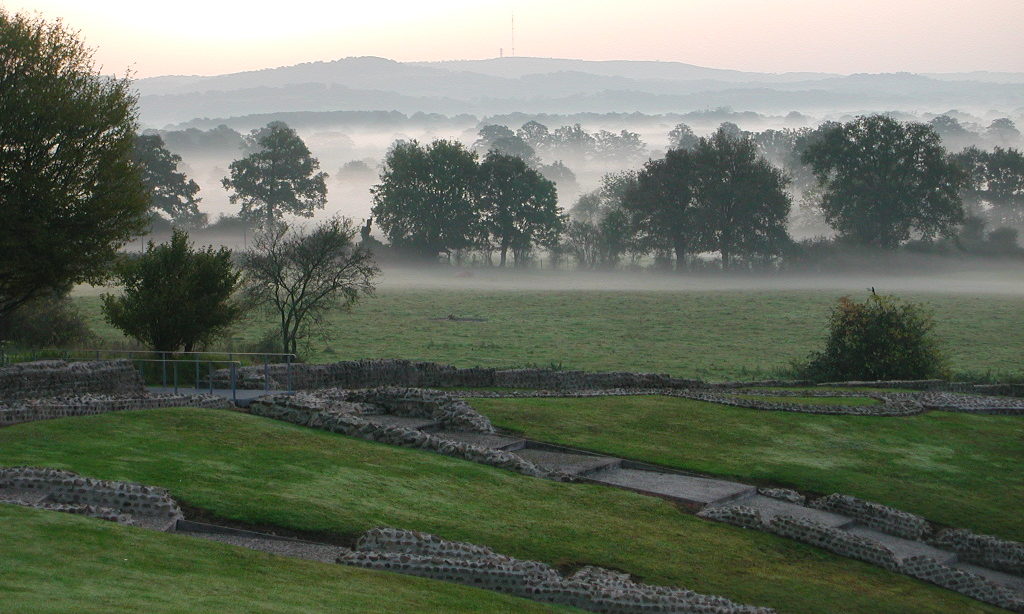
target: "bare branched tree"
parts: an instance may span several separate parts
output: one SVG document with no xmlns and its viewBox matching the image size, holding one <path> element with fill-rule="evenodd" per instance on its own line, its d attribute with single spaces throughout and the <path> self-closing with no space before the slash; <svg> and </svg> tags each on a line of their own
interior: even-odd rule
<svg viewBox="0 0 1024 614">
<path fill-rule="evenodd" d="M 299 340 L 307 338 L 312 329 L 322 326 L 324 317 L 332 308 L 348 309 L 362 297 L 374 294 L 374 277 L 379 273 L 371 252 L 353 241 L 359 231 L 351 219 L 339 216 L 328 219 L 308 231 L 302 226 L 292 227 L 282 222 L 270 224 L 256 235 L 251 249 L 245 254 L 243 266 L 246 276 L 246 293 L 251 300 L 279 317 L 283 352 L 296 353 Z"/>
</svg>

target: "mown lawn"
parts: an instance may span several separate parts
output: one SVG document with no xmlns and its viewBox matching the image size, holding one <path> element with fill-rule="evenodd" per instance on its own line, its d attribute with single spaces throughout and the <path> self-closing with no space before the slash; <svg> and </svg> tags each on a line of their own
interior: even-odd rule
<svg viewBox="0 0 1024 614">
<path fill-rule="evenodd" d="M 577 612 L 449 583 L 275 556 L 198 539 L 130 528 L 95 519 L 0 504 L 0 610 L 6 614 L 146 612 L 289 613 L 323 612 L 356 613 L 459 612 Z"/>
<path fill-rule="evenodd" d="M 0 464 L 56 466 L 99 478 L 130 480 L 166 487 L 182 501 L 227 519 L 349 536 L 375 526 L 388 525 L 432 532 L 450 539 L 472 541 L 514 556 L 567 566 L 594 564 L 626 571 L 647 582 L 680 586 L 786 612 L 834 612 L 840 603 L 844 612 L 993 612 L 997 610 L 946 590 L 774 536 L 711 522 L 681 512 L 664 500 L 595 485 L 555 483 L 424 452 L 379 445 L 238 413 L 214 410 L 168 409 L 118 413 L 31 423 L 0 429 Z M 66 556 L 52 562 L 49 572 L 56 575 L 68 564 Z"/>
<path fill-rule="evenodd" d="M 938 522 L 1024 541 L 1024 418 L 1017 416 L 991 416 L 936 412 L 906 417 L 874 417 L 815 415 L 737 408 L 679 398 L 643 396 L 572 399 L 471 399 L 470 403 L 498 426 L 519 431 L 529 437 L 685 469 L 824 493 L 840 492 L 899 507 Z"/>
<path fill-rule="evenodd" d="M 303 357 L 312 362 L 388 357 L 447 362 L 462 366 L 509 366 L 562 364 L 566 368 L 657 372 L 713 380 L 770 377 L 823 344 L 827 314 L 842 291 L 727 290 L 723 291 L 592 291 L 406 290 L 386 289 L 356 305 L 350 313 L 338 312 L 328 317 L 327 340 L 314 342 Z M 977 374 L 992 370 L 1006 376 L 1024 377 L 1020 356 L 1024 346 L 1024 296 L 934 293 L 903 296 L 926 304 L 936 314 L 936 333 L 946 345 L 954 372 Z M 255 316 L 236 328 L 231 341 L 237 351 L 246 348 L 273 326 L 271 319 Z M 109 343 L 124 342 L 124 337 L 103 322 L 97 296 L 76 299 L 101 337 Z M 443 321 L 448 314 L 484 318 L 484 322 Z"/>
</svg>

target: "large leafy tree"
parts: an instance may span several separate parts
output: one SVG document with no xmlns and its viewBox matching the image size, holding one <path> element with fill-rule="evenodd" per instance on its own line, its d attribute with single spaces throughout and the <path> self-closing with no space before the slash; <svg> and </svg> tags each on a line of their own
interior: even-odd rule
<svg viewBox="0 0 1024 614">
<path fill-rule="evenodd" d="M 201 199 L 196 197 L 200 189 L 197 183 L 177 169 L 183 158 L 167 150 L 160 135 L 156 134 L 142 134 L 136 138 L 134 152 L 134 159 L 140 170 L 144 182 L 150 191 L 151 207 L 156 211 L 162 213 L 174 223 L 181 226 L 202 226 L 207 218 L 197 207 Z"/>
<path fill-rule="evenodd" d="M 953 156 L 954 161 L 967 173 L 968 179 L 964 186 L 963 195 L 965 203 L 973 209 L 975 214 L 987 214 L 994 222 L 1015 225 L 1024 225 L 1024 153 L 1012 148 L 1006 149 L 998 147 L 989 152 L 970 147 Z"/>
<path fill-rule="evenodd" d="M 524 160 L 518 157 L 491 151 L 480 165 L 478 177 L 478 203 L 481 209 L 483 226 L 490 239 L 496 246 L 500 255 L 500 266 L 505 266 L 507 254 L 510 247 L 516 254 L 538 242 L 548 244 L 557 239 L 563 225 L 563 219 L 557 203 L 557 191 L 554 184 L 529 167 Z"/>
<path fill-rule="evenodd" d="M 242 307 L 233 297 L 241 275 L 233 268 L 231 251 L 225 247 L 215 250 L 211 247 L 197 250 L 192 247 L 185 232 L 175 228 L 170 242 L 157 245 L 150 242 L 145 253 L 124 263 L 116 278 L 125 289 L 121 296 L 103 295 L 103 314 L 109 323 L 154 350 L 171 352 L 179 350 L 190 351 L 209 342 L 227 330 L 243 313 Z"/>
<path fill-rule="evenodd" d="M 653 250 L 670 250 L 675 253 L 677 270 L 684 270 L 686 255 L 696 250 L 698 236 L 694 220 L 695 207 L 694 202 L 697 179 L 692 151 L 685 149 L 672 149 L 667 152 L 664 158 L 648 161 L 637 175 L 636 183 L 626 191 L 622 199 L 622 205 L 629 213 L 638 241 Z"/>
<path fill-rule="evenodd" d="M 254 130 L 246 138 L 246 146 L 252 153 L 231 163 L 228 176 L 221 181 L 226 189 L 234 192 L 229 196 L 232 204 L 242 203 L 240 216 L 272 223 L 286 213 L 310 218 L 316 209 L 322 208 L 326 202 L 326 173 L 319 170 L 319 163 L 295 131 L 282 122 L 275 121 L 262 128 Z"/>
<path fill-rule="evenodd" d="M 253 303 L 264 307 L 278 319 L 282 352 L 297 353 L 299 342 L 323 321 L 323 316 L 331 310 L 339 308 L 347 309 L 362 297 L 374 293 L 373 279 L 379 272 L 374 263 L 372 253 L 365 247 L 354 242 L 358 230 L 349 218 L 333 217 L 308 230 L 279 222 L 265 227 L 255 236 L 252 248 L 246 254 L 242 264 L 246 274 L 246 291 Z"/>
<path fill-rule="evenodd" d="M 750 138 L 733 136 L 720 128 L 713 136 L 700 139 L 690 156 L 694 167 L 693 213 L 698 229 L 700 246 L 703 250 L 720 252 L 723 268 L 731 268 L 736 256 L 777 255 L 788 241 L 785 224 L 792 203 L 785 189 L 788 181 L 782 172 L 758 154 L 757 145 Z"/>
<path fill-rule="evenodd" d="M 0 228 L 0 320 L 32 298 L 66 291 L 73 283 L 102 280 L 121 246 L 145 228 L 149 198 L 131 157 L 137 129 L 136 102 L 129 80 L 106 77 L 95 68 L 91 52 L 63 25 L 0 10 Z"/>
<path fill-rule="evenodd" d="M 378 184 L 372 188 L 374 204 L 372 214 L 392 246 L 410 251 L 423 260 L 435 260 L 439 253 L 471 247 L 479 232 L 479 211 L 475 195 L 478 169 L 477 156 L 457 141 L 437 140 L 426 146 L 414 140 L 396 142 L 386 156 Z"/>
<path fill-rule="evenodd" d="M 803 160 L 811 165 L 822 189 L 821 206 L 827 222 L 842 236 L 859 244 L 893 249 L 916 233 L 924 239 L 950 233 L 964 217 L 959 193 L 965 177 L 959 167 L 949 160 L 937 134 L 930 126 L 918 123 L 902 123 L 885 115 L 861 116 L 844 124 L 830 124 L 824 127 L 818 139 L 804 150 Z"/>
</svg>

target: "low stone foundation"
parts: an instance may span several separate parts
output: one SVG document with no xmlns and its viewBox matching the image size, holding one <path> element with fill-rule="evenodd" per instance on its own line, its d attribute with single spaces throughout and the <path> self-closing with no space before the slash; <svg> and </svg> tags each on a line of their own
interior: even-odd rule
<svg viewBox="0 0 1024 614">
<path fill-rule="evenodd" d="M 250 413 L 380 443 L 424 450 L 505 469 L 532 476 L 564 481 L 572 480 L 570 476 L 545 470 L 535 464 L 509 452 L 441 438 L 420 429 L 374 423 L 371 417 L 394 407 L 428 418 L 439 417 L 442 425 L 457 425 L 461 430 L 479 433 L 492 433 L 494 429 L 487 418 L 474 411 L 469 405 L 441 392 L 396 388 L 384 388 L 372 390 L 332 390 L 325 393 L 305 393 L 262 397 L 252 402 L 249 407 Z M 373 399 L 375 403 L 368 403 L 364 399 Z"/>
<path fill-rule="evenodd" d="M 147 394 L 143 392 L 134 394 L 120 395 L 88 394 L 16 401 L 7 403 L 0 403 L 0 427 L 26 422 L 67 417 L 99 414 L 118 411 L 149 409 L 165 407 L 181 406 L 222 409 L 230 407 L 230 402 L 223 397 L 206 394 Z"/>
<path fill-rule="evenodd" d="M 571 576 L 565 577 L 549 566 L 538 562 L 515 559 L 474 544 L 447 541 L 430 534 L 387 528 L 370 530 L 357 543 L 356 549 L 339 557 L 338 563 L 454 582 L 513 595 L 537 601 L 570 606 L 593 612 L 613 614 L 637 614 L 653 612 L 669 612 L 703 614 L 770 614 L 772 609 L 738 604 L 722 597 L 703 595 L 684 589 L 646 585 L 632 581 L 627 574 L 595 567 L 585 567 Z"/>
<path fill-rule="evenodd" d="M 962 560 L 1009 573 L 1024 576 L 1024 543 L 1005 540 L 992 536 L 977 534 L 965 529 L 946 529 L 938 533 L 929 541 L 932 545 L 954 551 Z"/>
<path fill-rule="evenodd" d="M 39 508 L 83 514 L 124 523 L 166 530 L 173 528 L 177 520 L 183 518 L 182 511 L 165 489 L 130 482 L 112 481 L 83 477 L 70 471 L 46 468 L 28 467 L 0 468 L 0 491 L 8 501 Z"/>
<path fill-rule="evenodd" d="M 265 387 L 265 373 L 269 374 L 271 388 L 284 389 L 290 384 L 294 390 L 307 390 L 336 387 L 341 388 L 369 388 L 387 386 L 397 386 L 423 388 L 454 387 L 485 388 L 496 387 L 571 390 L 578 389 L 641 388 L 688 388 L 701 385 L 701 381 L 675 378 L 662 374 L 615 372 L 560 371 L 548 369 L 526 369 L 458 368 L 451 365 L 395 359 L 348 361 L 327 364 L 279 364 L 242 367 L 237 373 L 238 387 L 257 389 Z M 215 381 L 222 385 L 229 383 L 230 374 L 229 370 L 219 370 L 214 374 Z"/>
<path fill-rule="evenodd" d="M 72 362 L 49 360 L 14 364 L 0 368 L 0 400 L 10 400 L 86 394 L 141 395 L 144 391 L 143 382 L 130 361 L 126 360 Z"/>
<path fill-rule="evenodd" d="M 869 501 L 862 500 L 852 496 L 835 493 L 809 502 L 808 506 L 814 508 L 836 513 L 854 518 L 869 527 L 899 537 L 919 541 L 931 534 L 933 530 L 930 523 L 925 519 L 914 514 Z"/>
<path fill-rule="evenodd" d="M 983 602 L 989 603 L 1016 612 L 1024 612 L 1024 599 L 1020 594 L 994 583 L 974 573 L 944 565 L 926 556 L 915 556 L 902 560 L 899 571 L 907 575 L 958 592 Z"/>
</svg>

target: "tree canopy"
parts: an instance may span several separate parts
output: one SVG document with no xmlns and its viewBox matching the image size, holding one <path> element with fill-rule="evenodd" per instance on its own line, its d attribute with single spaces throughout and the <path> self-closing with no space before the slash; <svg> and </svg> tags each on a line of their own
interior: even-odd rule
<svg viewBox="0 0 1024 614">
<path fill-rule="evenodd" d="M 184 173 L 178 171 L 178 166 L 183 158 L 170 152 L 164 145 L 163 139 L 157 134 L 141 134 L 136 138 L 133 158 L 140 170 L 143 180 L 150 192 L 150 201 L 152 209 L 163 214 L 174 223 L 181 226 L 203 226 L 207 216 L 199 211 L 198 204 L 201 200 L 197 195 L 200 188 L 194 180 L 188 179 Z"/>
<path fill-rule="evenodd" d="M 121 296 L 103 295 L 103 314 L 110 324 L 154 350 L 172 352 L 181 349 L 187 352 L 207 343 L 221 334 L 243 314 L 242 306 L 232 298 L 241 275 L 233 269 L 231 250 L 223 247 L 215 251 L 212 246 L 196 251 L 189 242 L 187 233 L 175 228 L 170 242 L 157 245 L 150 242 L 145 253 L 123 263 L 116 277 L 125 290 Z"/>
<path fill-rule="evenodd" d="M 555 240 L 562 228 L 562 219 L 557 201 L 557 191 L 554 184 L 529 167 L 524 160 L 518 157 L 493 151 L 486 156 L 479 169 L 477 195 L 485 231 L 500 252 L 500 266 L 505 266 L 507 253 L 511 247 L 517 255 L 537 242 L 548 244 Z"/>
<path fill-rule="evenodd" d="M 372 188 L 374 204 L 372 214 L 392 245 L 410 251 L 423 260 L 435 260 L 438 254 L 469 247 L 473 244 L 479 230 L 479 212 L 476 198 L 477 156 L 457 141 L 437 140 L 426 146 L 414 140 L 396 142 L 386 156 L 378 184 Z"/>
<path fill-rule="evenodd" d="M 803 160 L 811 165 L 823 191 L 820 204 L 827 222 L 842 236 L 858 244 L 889 248 L 896 247 L 916 233 L 925 239 L 950 233 L 964 217 L 959 194 L 965 175 L 947 156 L 939 137 L 930 126 L 918 123 L 902 123 L 885 115 L 861 116 L 844 124 L 833 123 L 824 125 L 819 139 L 804 150 Z"/>
<path fill-rule="evenodd" d="M 275 121 L 262 128 L 254 130 L 246 138 L 246 147 L 253 152 L 231 163 L 228 176 L 221 181 L 226 189 L 234 192 L 229 196 L 232 204 L 242 203 L 240 216 L 271 223 L 286 213 L 310 218 L 315 210 L 324 206 L 327 192 L 326 182 L 327 173 L 318 171 L 319 163 L 295 131 L 282 122 Z"/>
<path fill-rule="evenodd" d="M 748 257 L 777 255 L 789 241 L 785 226 L 791 203 L 785 189 L 788 181 L 780 170 L 758 154 L 756 144 L 749 138 L 731 136 L 726 130 L 720 129 L 709 138 L 702 138 L 690 153 L 695 174 L 693 213 L 695 222 L 699 227 L 698 240 L 701 250 L 719 252 L 723 268 L 730 268 L 736 255 Z"/>
<path fill-rule="evenodd" d="M 59 22 L 49 23 L 40 18 L 9 14 L 0 8 L 0 220 L 0 320 L 32 298 L 65 291 L 74 283 L 102 280 L 121 246 L 146 227 L 149 197 L 131 157 L 137 128 L 136 99 L 128 79 L 109 78 L 95 69 L 92 54 L 75 35 Z"/>
</svg>

